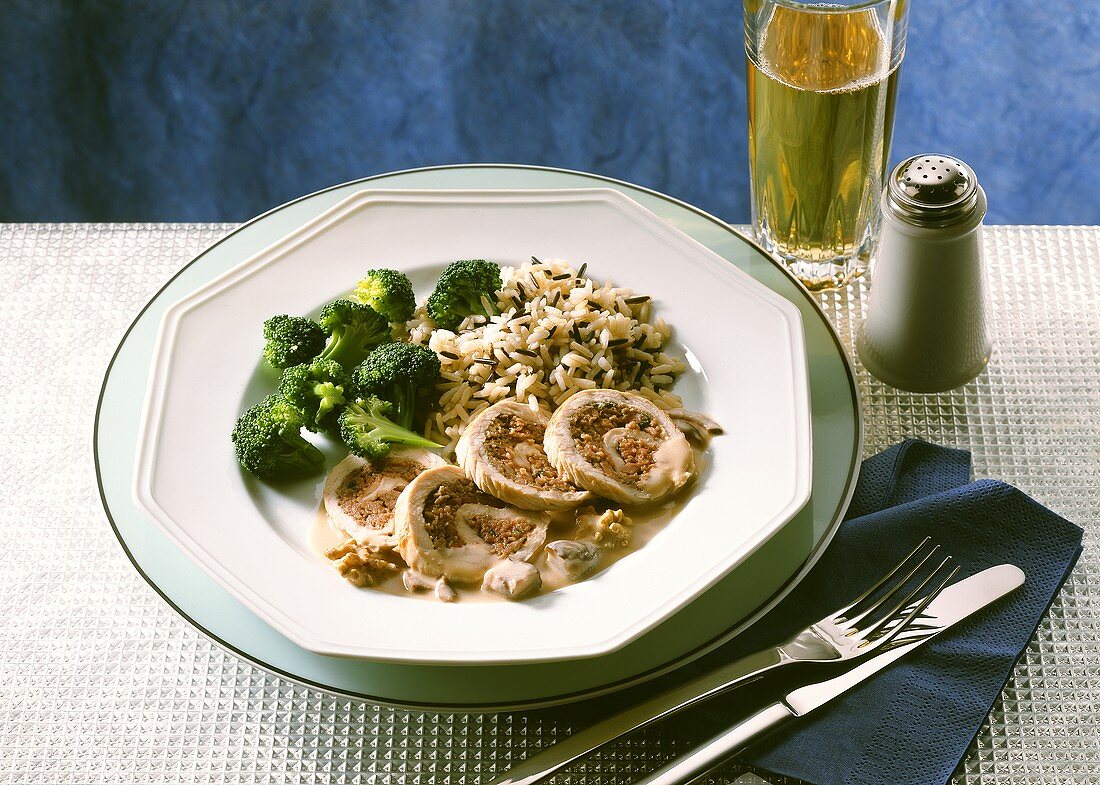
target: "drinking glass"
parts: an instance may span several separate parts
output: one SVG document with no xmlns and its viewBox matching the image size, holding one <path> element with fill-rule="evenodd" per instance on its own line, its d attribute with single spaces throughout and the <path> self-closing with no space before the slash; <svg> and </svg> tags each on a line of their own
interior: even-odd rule
<svg viewBox="0 0 1100 785">
<path fill-rule="evenodd" d="M 752 217 L 757 241 L 782 260 L 811 291 L 843 286 L 866 270 L 880 226 L 879 199 L 886 177 L 899 71 L 904 54 L 908 12 L 908 0 L 835 0 L 827 4 L 810 4 L 787 0 L 744 0 Z"/>
</svg>

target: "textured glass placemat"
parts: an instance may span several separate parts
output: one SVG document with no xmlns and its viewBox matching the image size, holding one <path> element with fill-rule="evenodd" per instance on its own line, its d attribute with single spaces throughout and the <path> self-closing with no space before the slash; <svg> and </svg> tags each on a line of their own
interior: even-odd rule
<svg viewBox="0 0 1100 785">
<path fill-rule="evenodd" d="M 273 677 L 215 646 L 181 620 L 135 572 L 115 540 L 101 508 L 91 462 L 92 421 L 102 373 L 122 333 L 145 302 L 176 269 L 232 227 L 224 225 L 11 225 L 0 227 L 0 368 L 0 463 L 3 546 L 0 550 L 0 783 L 479 783 L 491 772 L 570 731 L 562 712 L 474 716 L 402 711 L 331 696 Z M 1013 483 L 1087 530 L 1084 555 L 969 754 L 956 780 L 969 783 L 1100 783 L 1100 244 L 1100 227 L 992 227 L 986 233 L 996 348 L 990 368 L 979 380 L 947 395 L 911 395 L 892 390 L 859 371 L 869 454 L 910 435 L 973 450 L 976 473 Z M 682 742 L 656 730 L 597 757 L 559 781 L 626 783 L 674 754 Z M 849 347 L 862 310 L 865 292 L 861 286 L 820 298 Z M 734 767 L 713 781 L 760 782 Z"/>
</svg>

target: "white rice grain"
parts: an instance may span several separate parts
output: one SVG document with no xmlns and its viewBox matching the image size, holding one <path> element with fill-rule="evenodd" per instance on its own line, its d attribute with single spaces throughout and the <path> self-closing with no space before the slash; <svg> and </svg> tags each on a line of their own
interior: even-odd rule
<svg viewBox="0 0 1100 785">
<path fill-rule="evenodd" d="M 436 328 L 421 305 L 405 328 L 411 342 L 427 346 L 440 356 L 439 409 L 425 426 L 425 435 L 443 444 L 451 454 L 466 425 L 481 410 L 501 400 L 515 400 L 534 409 L 555 409 L 579 390 L 602 388 L 635 391 L 665 409 L 681 407 L 680 397 L 667 390 L 687 367 L 683 360 L 664 353 L 672 330 L 662 318 L 650 322 L 651 301 L 627 303 L 636 294 L 632 289 L 597 282 L 587 275 L 581 279 L 568 261 L 544 260 L 501 269 L 503 286 L 494 305 L 498 316 L 466 318 L 455 332 Z M 489 358 L 495 365 L 474 361 Z"/>
</svg>

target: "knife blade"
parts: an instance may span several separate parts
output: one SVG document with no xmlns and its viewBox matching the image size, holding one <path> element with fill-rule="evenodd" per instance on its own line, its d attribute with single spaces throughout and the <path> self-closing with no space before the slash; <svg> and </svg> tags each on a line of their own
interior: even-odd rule
<svg viewBox="0 0 1100 785">
<path fill-rule="evenodd" d="M 1024 583 L 1024 572 L 1014 565 L 1002 564 L 985 570 L 947 587 L 929 606 L 926 613 L 942 626 L 939 630 L 910 638 L 893 649 L 872 657 L 841 675 L 791 690 L 782 698 L 693 749 L 686 755 L 639 781 L 635 785 L 682 785 L 708 773 L 764 735 L 791 720 L 804 716 L 855 687 L 919 646 L 966 618 L 1016 589 Z"/>
</svg>

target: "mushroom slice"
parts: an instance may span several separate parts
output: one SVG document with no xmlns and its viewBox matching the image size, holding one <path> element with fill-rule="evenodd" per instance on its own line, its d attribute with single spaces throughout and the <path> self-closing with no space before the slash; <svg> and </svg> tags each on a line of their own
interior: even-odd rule
<svg viewBox="0 0 1100 785">
<path fill-rule="evenodd" d="M 492 591 L 508 599 L 519 599 L 540 589 L 542 585 L 541 576 L 538 570 L 532 564 L 511 560 L 502 560 L 491 567 L 485 572 L 481 589 Z"/>
<path fill-rule="evenodd" d="M 725 431 L 718 423 L 704 414 L 681 409 L 667 409 L 667 414 L 688 438 L 692 442 L 705 447 L 714 436 L 722 435 Z"/>
<path fill-rule="evenodd" d="M 432 590 L 439 601 L 452 602 L 457 601 L 457 595 L 453 588 L 448 584 L 445 576 L 435 579 L 422 575 L 411 569 L 406 569 L 402 575 L 402 582 L 407 591 L 412 592 L 423 590 Z"/>
<path fill-rule="evenodd" d="M 612 390 L 588 390 L 572 395 L 552 416 L 547 427 L 544 444 L 550 463 L 574 483 L 600 496 L 625 504 L 645 504 L 667 497 L 688 482 L 695 470 L 693 451 L 685 436 L 666 413 L 641 396 Z"/>
<path fill-rule="evenodd" d="M 354 455 L 350 455 L 334 467 L 328 476 L 323 493 L 323 501 L 327 515 L 332 525 L 360 545 L 376 550 L 382 550 L 395 547 L 393 512 L 397 499 L 408 483 L 426 469 L 448 464 L 440 457 L 424 448 L 393 448 L 384 459 L 372 463 Z"/>
<path fill-rule="evenodd" d="M 543 443 L 549 416 L 541 410 L 536 412 L 528 406 L 512 401 L 502 401 L 482 411 L 468 424 L 455 450 L 458 463 L 481 490 L 518 507 L 534 510 L 556 510 L 571 509 L 589 500 L 592 494 L 567 480 L 547 459 Z"/>
<path fill-rule="evenodd" d="M 410 567 L 423 574 L 463 582 L 478 582 L 494 563 L 504 559 L 519 561 L 531 559 L 545 541 L 549 517 L 545 514 L 518 509 L 480 491 L 459 467 L 448 465 L 427 470 L 415 478 L 398 498 L 394 513 L 399 552 Z"/>
<path fill-rule="evenodd" d="M 593 572 L 599 565 L 602 555 L 601 549 L 593 544 L 571 540 L 557 540 L 545 545 L 548 565 L 572 581 L 580 580 Z"/>
</svg>

